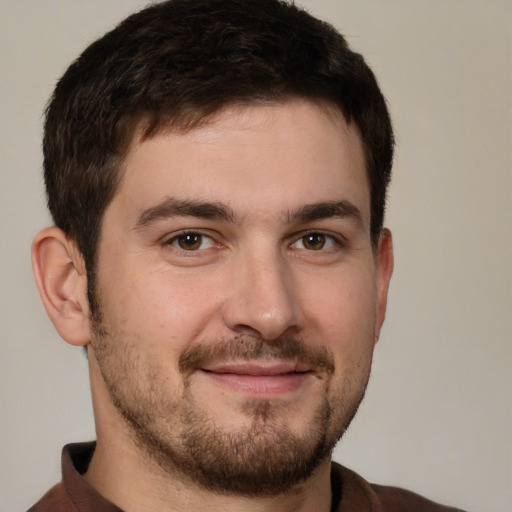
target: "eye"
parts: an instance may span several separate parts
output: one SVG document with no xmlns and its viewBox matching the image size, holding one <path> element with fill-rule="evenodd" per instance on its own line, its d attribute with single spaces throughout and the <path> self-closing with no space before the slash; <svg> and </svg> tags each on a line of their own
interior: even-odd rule
<svg viewBox="0 0 512 512">
<path fill-rule="evenodd" d="M 170 245 L 186 251 L 195 251 L 204 250 L 210 248 L 214 246 L 214 241 L 209 237 L 200 233 L 192 232 L 185 232 L 187 233 L 182 233 L 172 238 L 168 243 Z"/>
<path fill-rule="evenodd" d="M 338 242 L 333 238 L 335 237 L 319 232 L 311 232 L 304 235 L 295 242 L 291 247 L 298 249 L 305 249 L 311 251 L 318 251 L 332 248 L 336 246 Z"/>
</svg>

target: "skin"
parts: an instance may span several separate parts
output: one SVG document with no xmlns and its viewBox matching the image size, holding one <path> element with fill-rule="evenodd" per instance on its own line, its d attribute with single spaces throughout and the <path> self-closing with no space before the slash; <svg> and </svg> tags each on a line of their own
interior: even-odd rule
<svg viewBox="0 0 512 512">
<path fill-rule="evenodd" d="M 83 263 L 73 243 L 54 227 L 44 231 L 34 241 L 34 269 L 44 303 L 61 336 L 74 345 L 87 345 L 98 446 L 85 478 L 102 494 L 126 511 L 167 510 L 255 510 L 330 510 L 330 456 L 325 457 L 307 479 L 282 494 L 256 497 L 212 492 L 157 460 L 135 437 L 133 428 L 113 402 L 117 399 L 127 408 L 158 412 L 148 426 L 167 443 L 179 446 L 184 427 L 181 413 L 191 407 L 218 430 L 238 435 L 257 425 L 263 443 L 282 431 L 301 441 L 319 426 L 319 409 L 327 402 L 333 412 L 323 426 L 332 444 L 342 435 L 365 392 L 374 348 L 385 314 L 387 291 L 393 265 L 390 233 L 384 229 L 377 247 L 371 246 L 369 189 L 361 141 L 356 130 L 333 108 L 296 100 L 281 104 L 226 109 L 208 124 L 186 133 L 164 133 L 142 142 L 135 140 L 126 158 L 122 183 L 104 215 L 97 265 L 97 298 L 102 311 L 102 326 L 90 325 Z M 265 344 L 263 355 L 247 363 L 242 356 L 214 358 L 187 374 L 180 370 L 180 358 L 191 349 L 241 343 L 253 344 L 255 339 Z M 284 338 L 300 340 L 305 346 L 328 355 L 333 371 L 327 372 L 312 364 L 290 371 L 288 359 L 271 351 Z M 182 205 L 221 204 L 223 213 L 207 219 Z M 324 204 L 336 204 L 335 213 L 310 214 Z"/>
</svg>

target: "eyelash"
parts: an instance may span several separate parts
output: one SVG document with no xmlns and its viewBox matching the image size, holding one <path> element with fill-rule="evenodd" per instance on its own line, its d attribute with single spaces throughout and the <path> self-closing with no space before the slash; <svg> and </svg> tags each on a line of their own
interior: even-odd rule
<svg viewBox="0 0 512 512">
<path fill-rule="evenodd" d="M 207 249 L 208 249 L 214 246 L 218 246 L 222 245 L 215 241 L 213 237 L 198 230 L 184 230 L 186 231 L 179 232 L 175 234 L 169 238 L 163 241 L 163 246 L 168 246 L 172 247 L 181 253 L 189 254 L 198 252 L 202 252 L 198 249 L 194 250 L 188 250 L 174 244 L 178 244 L 180 239 L 182 239 L 188 236 L 195 236 L 201 239 L 202 244 L 206 239 L 211 241 L 211 245 Z M 204 251 L 205 249 L 201 249 Z"/>
<path fill-rule="evenodd" d="M 330 242 L 332 246 L 327 248 L 323 247 L 319 249 L 311 249 L 307 252 L 325 252 L 330 249 L 341 248 L 346 247 L 347 243 L 346 239 L 342 235 L 329 233 L 319 230 L 310 230 L 301 233 L 299 237 L 297 237 L 291 246 L 303 241 L 308 237 L 317 236 L 324 237 L 326 244 Z M 308 250 L 305 247 L 304 250 Z"/>
<path fill-rule="evenodd" d="M 338 248 L 342 248 L 347 246 L 347 241 L 342 235 L 329 233 L 319 230 L 308 230 L 293 237 L 293 242 L 288 246 L 294 250 L 304 250 L 311 253 L 318 252 L 326 252 Z M 191 255 L 205 251 L 214 247 L 222 248 L 222 244 L 218 242 L 211 236 L 198 230 L 186 230 L 181 232 L 176 233 L 169 238 L 163 241 L 163 246 L 171 247 L 184 255 Z M 201 245 L 206 240 L 210 240 L 208 247 L 201 249 L 200 248 L 189 250 L 178 246 L 179 240 L 188 236 L 195 236 L 201 239 Z M 304 247 L 299 249 L 293 246 L 301 242 L 304 243 L 305 239 L 313 236 L 325 237 L 325 244 L 332 244 L 329 248 L 322 247 L 318 249 L 308 249 Z"/>
</svg>

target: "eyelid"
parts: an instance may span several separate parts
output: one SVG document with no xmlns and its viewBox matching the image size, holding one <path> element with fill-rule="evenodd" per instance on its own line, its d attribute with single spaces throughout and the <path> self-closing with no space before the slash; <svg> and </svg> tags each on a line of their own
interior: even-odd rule
<svg viewBox="0 0 512 512">
<path fill-rule="evenodd" d="M 303 237 L 314 234 L 320 234 L 333 241 L 338 248 L 342 248 L 348 246 L 348 240 L 340 233 L 335 233 L 331 231 L 320 229 L 308 229 L 294 235 L 291 242 L 290 247 L 294 245 L 302 239 Z M 324 252 L 333 248 L 324 249 L 318 250 L 318 252 Z M 314 250 L 310 252 L 315 252 Z"/>
<path fill-rule="evenodd" d="M 175 250 L 183 254 L 184 253 L 190 254 L 203 252 L 215 246 L 222 246 L 222 244 L 210 231 L 202 229 L 187 228 L 168 234 L 162 238 L 161 245 L 164 247 L 170 247 Z M 211 246 L 207 248 L 203 249 L 193 250 L 188 251 L 179 247 L 174 244 L 179 238 L 187 235 L 197 235 L 207 239 L 211 240 Z"/>
<path fill-rule="evenodd" d="M 170 247 L 181 254 L 192 255 L 204 252 L 215 247 L 222 248 L 225 244 L 221 241 L 222 237 L 219 233 L 213 232 L 207 229 L 197 228 L 186 228 L 181 230 L 167 234 L 161 241 L 162 247 Z M 306 229 L 289 237 L 290 242 L 287 246 L 293 249 L 293 245 L 297 244 L 303 237 L 313 234 L 321 234 L 333 242 L 336 246 L 318 250 L 318 252 L 326 252 L 330 250 L 334 250 L 348 246 L 348 239 L 340 233 L 322 229 Z M 204 249 L 192 250 L 188 251 L 172 245 L 178 238 L 189 234 L 194 234 L 212 240 L 212 246 Z"/>
</svg>

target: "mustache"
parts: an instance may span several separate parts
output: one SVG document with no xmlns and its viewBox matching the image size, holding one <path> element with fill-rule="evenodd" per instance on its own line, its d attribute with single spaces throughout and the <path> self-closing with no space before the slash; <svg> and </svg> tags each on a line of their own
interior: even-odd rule
<svg viewBox="0 0 512 512">
<path fill-rule="evenodd" d="M 307 365 L 313 371 L 331 376 L 334 372 L 334 358 L 331 352 L 322 346 L 306 344 L 302 339 L 293 337 L 280 337 L 270 341 L 244 335 L 214 343 L 208 343 L 204 342 L 188 347 L 181 355 L 179 359 L 179 371 L 186 377 L 208 365 L 222 363 L 235 360 L 252 361 L 260 359 L 273 359 L 292 362 Z"/>
</svg>

